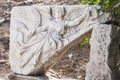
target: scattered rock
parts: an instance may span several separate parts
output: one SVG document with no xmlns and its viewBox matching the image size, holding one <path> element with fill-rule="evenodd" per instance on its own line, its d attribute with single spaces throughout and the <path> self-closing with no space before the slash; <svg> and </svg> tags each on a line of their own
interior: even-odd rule
<svg viewBox="0 0 120 80">
<path fill-rule="evenodd" d="M 4 64 L 6 61 L 7 60 L 0 60 L 0 64 Z"/>
<path fill-rule="evenodd" d="M 68 51 L 67 52 L 62 58 L 62 60 L 61 58 L 59 62 L 58 60 L 58 63 L 52 68 L 62 76 L 70 77 L 75 78 L 77 78 L 81 80 L 84 80 L 85 77 L 86 65 L 89 59 L 89 53 L 90 47 L 89 49 L 89 44 L 85 45 L 84 47 L 80 47 L 80 44 L 77 45 L 73 47 Z"/>
<path fill-rule="evenodd" d="M 6 52 L 5 51 L 4 47 L 0 45 L 0 53 Z"/>
<path fill-rule="evenodd" d="M 4 18 L 0 17 L 0 24 L 1 24 L 6 20 Z"/>
</svg>

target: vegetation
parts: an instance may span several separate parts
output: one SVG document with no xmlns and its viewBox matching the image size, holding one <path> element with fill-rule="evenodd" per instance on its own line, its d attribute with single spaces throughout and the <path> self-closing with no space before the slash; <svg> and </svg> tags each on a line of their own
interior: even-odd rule
<svg viewBox="0 0 120 80">
<path fill-rule="evenodd" d="M 82 5 L 97 5 L 101 6 L 101 9 L 100 10 L 107 12 L 111 14 L 113 18 L 112 21 L 116 21 L 114 22 L 118 23 L 119 27 L 120 25 L 120 0 L 81 0 L 83 1 L 79 4 Z"/>
<path fill-rule="evenodd" d="M 82 47 L 89 43 L 90 39 L 90 37 L 88 37 L 84 39 L 81 44 Z"/>
<path fill-rule="evenodd" d="M 116 25 L 119 27 L 120 27 L 120 0 L 81 0 L 83 1 L 79 4 L 82 5 L 97 5 L 101 6 L 101 9 L 99 10 L 101 10 L 108 13 L 112 16 L 112 20 L 108 22 L 108 23 Z M 81 46 L 83 46 L 87 44 L 88 44 L 90 39 L 88 38 L 86 38 L 81 44 Z"/>
</svg>

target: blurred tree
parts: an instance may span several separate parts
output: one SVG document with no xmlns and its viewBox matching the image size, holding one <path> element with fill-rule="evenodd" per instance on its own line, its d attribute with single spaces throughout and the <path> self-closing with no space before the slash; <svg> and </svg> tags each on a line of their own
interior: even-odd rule
<svg viewBox="0 0 120 80">
<path fill-rule="evenodd" d="M 82 5 L 100 5 L 101 7 L 101 9 L 100 10 L 110 13 L 112 17 L 112 21 L 110 21 L 110 23 L 120 26 L 120 0 L 81 0 L 83 1 L 79 4 Z"/>
</svg>

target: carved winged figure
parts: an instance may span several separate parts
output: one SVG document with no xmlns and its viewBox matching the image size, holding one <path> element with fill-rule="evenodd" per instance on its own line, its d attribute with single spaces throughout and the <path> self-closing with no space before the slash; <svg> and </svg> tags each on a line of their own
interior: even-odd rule
<svg viewBox="0 0 120 80">
<path fill-rule="evenodd" d="M 97 16 L 96 10 L 94 8 L 90 8 L 86 7 L 82 12 L 81 16 L 78 17 L 73 20 L 67 20 L 66 21 L 65 16 L 67 13 L 66 8 L 62 6 L 46 7 L 47 9 L 46 8 L 43 15 L 42 10 L 39 11 L 37 8 L 27 6 L 23 8 L 22 7 L 14 8 L 12 11 L 12 16 L 11 27 L 12 25 L 10 32 L 11 30 L 10 55 L 10 62 L 12 70 L 17 73 L 22 74 L 28 75 L 35 74 L 42 74 L 46 72 L 54 63 L 55 65 L 56 60 L 60 57 L 61 53 L 60 51 L 64 49 L 66 45 L 67 45 L 74 40 L 84 33 L 88 31 L 93 27 L 90 27 L 90 25 L 94 23 Z M 75 33 L 70 34 L 71 29 Z M 80 29 L 81 29 L 85 30 L 81 33 Z M 46 14 L 50 15 L 49 16 L 49 17 L 45 15 Z M 87 19 L 87 21 L 89 22 L 85 23 Z M 14 34 L 14 38 L 12 37 Z M 42 17 L 45 16 L 46 18 Z M 74 30 L 78 29 L 77 30 L 77 31 Z M 17 63 L 12 63 L 15 62 Z"/>
</svg>

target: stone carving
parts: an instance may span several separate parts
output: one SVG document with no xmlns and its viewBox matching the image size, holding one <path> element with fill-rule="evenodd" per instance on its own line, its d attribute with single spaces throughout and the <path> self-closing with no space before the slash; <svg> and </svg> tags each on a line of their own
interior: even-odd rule
<svg viewBox="0 0 120 80">
<path fill-rule="evenodd" d="M 11 18 L 10 38 L 10 50 L 9 59 L 11 67 L 13 71 L 13 72 L 21 74 L 28 75 L 42 74 L 46 72 L 49 68 L 57 62 L 57 61 L 62 55 L 68 49 L 72 46 L 79 42 L 79 38 L 84 35 L 88 35 L 88 31 L 89 33 L 93 27 L 93 25 L 98 24 L 101 22 L 96 19 L 102 15 L 103 15 L 103 13 L 99 14 L 97 12 L 98 6 L 25 6 L 23 7 L 17 7 L 13 8 Z M 108 18 L 108 14 L 107 17 L 102 21 L 105 22 Z"/>
<path fill-rule="evenodd" d="M 113 62 L 117 59 L 116 55 L 117 56 L 116 52 L 117 53 L 119 53 L 118 50 L 118 44 L 115 44 L 118 42 L 114 39 L 118 37 L 117 27 L 114 25 L 108 24 L 110 25 L 106 24 L 99 24 L 101 25 L 96 25 L 93 29 L 91 38 L 90 43 L 91 47 L 90 54 L 90 59 L 88 64 L 87 67 L 85 80 L 116 80 L 120 78 L 118 78 L 119 74 L 115 72 L 116 68 L 115 67 L 117 64 Z M 114 58 L 115 58 L 116 58 L 115 60 Z M 113 69 L 114 68 L 114 71 Z M 113 56 L 114 55 L 114 57 Z"/>
</svg>

